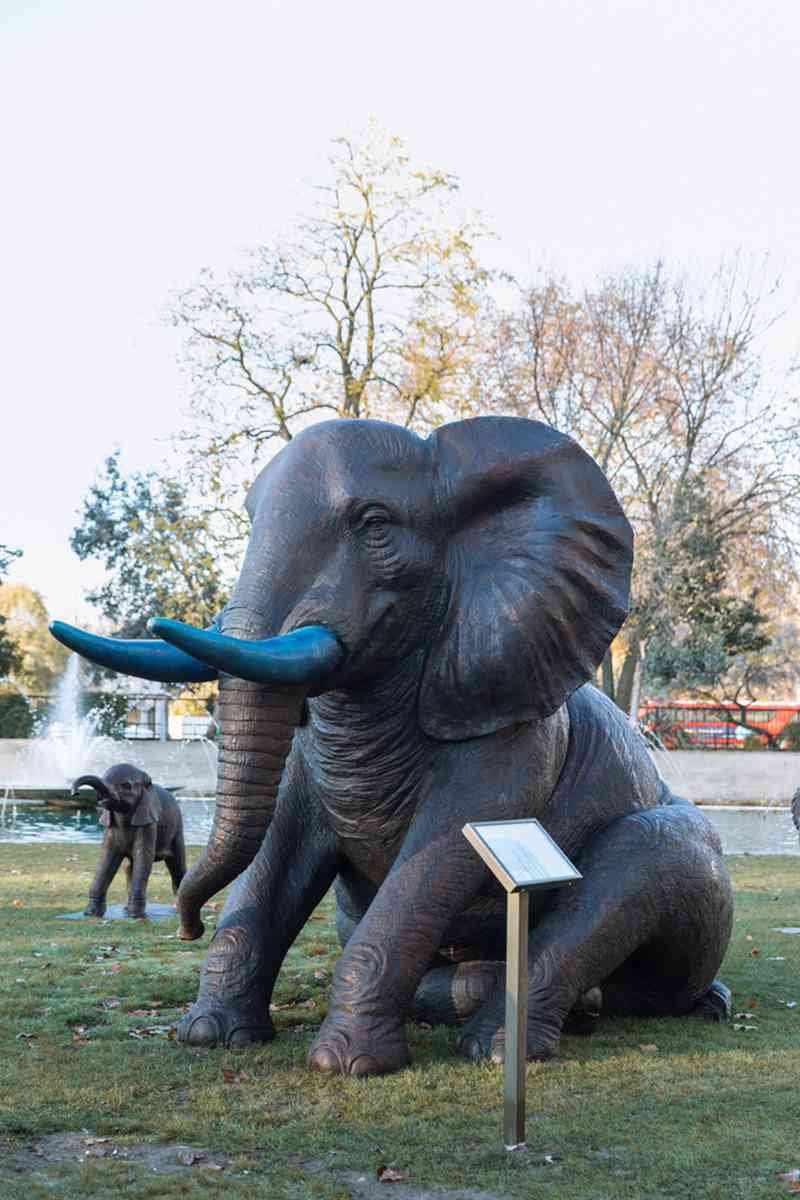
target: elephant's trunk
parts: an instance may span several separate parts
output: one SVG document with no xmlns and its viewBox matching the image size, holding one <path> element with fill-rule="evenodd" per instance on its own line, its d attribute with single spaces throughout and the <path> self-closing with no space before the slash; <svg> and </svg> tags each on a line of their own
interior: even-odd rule
<svg viewBox="0 0 800 1200">
<path fill-rule="evenodd" d="M 332 676 L 344 659 L 344 648 L 334 635 L 322 627 L 305 627 L 277 637 L 249 640 L 263 628 L 264 619 L 238 605 L 228 608 L 225 633 L 197 630 L 182 623 L 159 619 L 150 624 L 169 641 L 200 661 L 215 664 L 221 671 L 219 713 L 221 736 L 215 818 L 206 852 L 181 882 L 177 903 L 181 921 L 180 937 L 188 941 L 199 937 L 204 930 L 199 914 L 203 904 L 245 870 L 256 855 L 271 820 L 283 771 L 306 694 L 323 678 Z"/>
<path fill-rule="evenodd" d="M 110 801 L 114 801 L 114 796 L 103 780 L 98 776 L 90 774 L 85 774 L 76 779 L 73 783 L 72 788 L 72 793 L 73 797 L 81 787 L 88 786 L 92 788 L 103 800 Z"/>
<path fill-rule="evenodd" d="M 272 818 L 279 786 L 296 727 L 299 722 L 305 691 L 278 692 L 234 677 L 224 677 L 220 686 L 219 714 L 222 731 L 219 758 L 215 816 L 208 844 L 204 854 L 186 875 L 180 886 L 177 905 L 181 921 L 180 937 L 185 940 L 197 939 L 203 932 L 200 911 L 204 903 L 238 876 L 252 861 L 260 846 Z"/>
</svg>

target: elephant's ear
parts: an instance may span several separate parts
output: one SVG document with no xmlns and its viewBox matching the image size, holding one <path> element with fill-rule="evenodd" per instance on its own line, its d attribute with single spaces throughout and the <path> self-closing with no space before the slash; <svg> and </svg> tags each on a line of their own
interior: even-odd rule
<svg viewBox="0 0 800 1200">
<path fill-rule="evenodd" d="M 162 807 L 157 789 L 149 781 L 130 823 L 134 826 L 141 826 L 156 823 L 160 820 Z"/>
<path fill-rule="evenodd" d="M 541 719 L 556 711 L 575 689 L 591 678 L 626 616 L 633 551 L 633 533 L 603 472 L 573 439 L 541 423 L 518 418 L 488 416 L 441 427 L 430 439 L 438 467 L 440 516 L 447 539 L 447 568 L 450 596 L 440 635 L 428 655 L 420 691 L 420 723 L 427 734 L 440 740 L 458 740 L 483 735 L 522 721 Z"/>
</svg>

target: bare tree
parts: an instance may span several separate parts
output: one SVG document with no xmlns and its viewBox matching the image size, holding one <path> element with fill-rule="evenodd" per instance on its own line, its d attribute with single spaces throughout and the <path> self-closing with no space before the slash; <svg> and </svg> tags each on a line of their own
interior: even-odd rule
<svg viewBox="0 0 800 1200">
<path fill-rule="evenodd" d="M 229 495 L 246 481 L 273 439 L 288 441 L 303 425 L 316 418 L 377 416 L 420 429 L 435 426 L 447 415 L 464 411 L 470 400 L 468 366 L 473 352 L 476 312 L 488 276 L 476 257 L 475 242 L 486 233 L 479 218 L 456 211 L 458 181 L 450 174 L 413 165 L 401 141 L 372 125 L 364 136 L 337 139 L 330 161 L 331 181 L 315 189 L 313 211 L 276 245 L 251 247 L 239 268 L 218 279 L 209 271 L 177 298 L 170 319 L 186 332 L 186 363 L 192 387 L 191 425 L 181 438 L 191 466 L 200 470 L 219 498 L 220 511 L 229 511 Z"/>
<path fill-rule="evenodd" d="M 622 636 L 602 666 L 603 688 L 628 712 L 648 635 L 656 618 L 663 620 L 667 578 L 675 566 L 690 493 L 699 487 L 711 500 L 704 516 L 710 534 L 731 544 L 742 543 L 745 555 L 760 546 L 762 559 L 784 576 L 791 556 L 791 526 L 797 515 L 800 477 L 792 449 L 798 405 L 768 385 L 759 348 L 774 291 L 751 289 L 738 259 L 723 264 L 705 294 L 690 288 L 684 277 L 670 275 L 659 262 L 646 271 L 626 271 L 576 295 L 563 280 L 551 277 L 523 291 L 516 311 L 498 315 L 485 351 L 485 370 L 492 380 L 492 394 L 501 409 L 539 418 L 576 436 L 608 473 L 637 532 L 637 552 L 632 612 Z"/>
</svg>

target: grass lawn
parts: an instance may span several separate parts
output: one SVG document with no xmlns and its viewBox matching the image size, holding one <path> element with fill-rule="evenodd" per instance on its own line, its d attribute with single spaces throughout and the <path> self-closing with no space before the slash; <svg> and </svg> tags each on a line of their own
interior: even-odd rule
<svg viewBox="0 0 800 1200">
<path fill-rule="evenodd" d="M 322 1077 L 305 1070 L 304 1057 L 323 1015 L 336 951 L 329 899 L 313 915 L 284 965 L 275 998 L 276 1042 L 243 1050 L 185 1051 L 170 1038 L 171 1027 L 193 997 L 206 942 L 183 944 L 174 937 L 177 922 L 57 921 L 56 914 L 82 909 L 98 847 L 64 845 L 0 845 L 0 1194 L 3 1200 L 92 1197 L 268 1197 L 319 1200 L 382 1196 L 403 1200 L 432 1196 L 508 1197 L 756 1200 L 788 1194 L 790 1186 L 776 1175 L 800 1167 L 800 1009 L 786 1006 L 800 997 L 800 937 L 773 932 L 775 926 L 800 926 L 800 863 L 797 859 L 744 857 L 729 860 L 737 895 L 736 923 L 722 977 L 733 988 L 735 1011 L 753 1015 L 724 1027 L 688 1019 L 604 1021 L 592 1039 L 564 1038 L 559 1061 L 528 1065 L 528 1151 L 508 1154 L 501 1148 L 502 1070 L 488 1065 L 474 1066 L 453 1056 L 454 1030 L 411 1028 L 414 1065 L 396 1076 L 366 1080 Z M 150 900 L 170 900 L 166 871 L 158 865 L 151 881 Z M 410 1173 L 410 1183 L 376 1181 L 382 1164 Z M 109 899 L 122 900 L 122 872 Z"/>
</svg>

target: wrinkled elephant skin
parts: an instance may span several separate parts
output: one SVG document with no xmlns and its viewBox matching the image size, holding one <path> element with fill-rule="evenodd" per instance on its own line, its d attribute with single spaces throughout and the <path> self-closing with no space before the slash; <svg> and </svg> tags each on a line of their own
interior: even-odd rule
<svg viewBox="0 0 800 1200">
<path fill-rule="evenodd" d="M 93 658 L 136 674 L 202 678 L 219 671 L 222 740 L 217 816 L 207 851 L 180 890 L 184 937 L 198 936 L 203 899 L 235 878 L 206 960 L 198 997 L 178 1032 L 186 1044 L 234 1044 L 273 1037 L 268 1005 L 282 960 L 312 911 L 335 881 L 342 955 L 334 975 L 328 1014 L 308 1058 L 318 1070 L 368 1075 L 398 1069 L 410 1061 L 404 1023 L 410 1015 L 461 1024 L 458 1048 L 467 1058 L 503 1057 L 504 895 L 460 832 L 467 821 L 537 817 L 582 870 L 580 884 L 532 901 L 528 1055 L 542 1059 L 556 1052 L 563 1027 L 590 1029 L 602 1012 L 725 1016 L 729 995 L 714 979 L 731 934 L 731 892 L 717 836 L 699 810 L 670 794 L 628 720 L 588 682 L 626 616 L 633 546 L 631 530 L 601 469 L 569 438 L 537 422 L 511 418 L 478 418 L 442 427 L 426 439 L 392 425 L 362 420 L 326 422 L 303 431 L 266 466 L 249 492 L 252 537 L 232 599 L 210 632 L 163 620 L 152 623 L 161 640 L 120 647 L 58 625 L 55 635 Z"/>
</svg>

